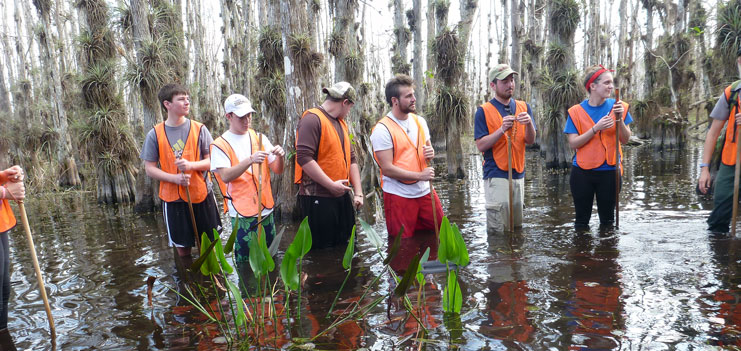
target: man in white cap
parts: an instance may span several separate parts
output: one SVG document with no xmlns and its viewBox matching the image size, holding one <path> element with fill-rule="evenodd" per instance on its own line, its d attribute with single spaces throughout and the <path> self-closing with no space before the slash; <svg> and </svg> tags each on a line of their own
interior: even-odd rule
<svg viewBox="0 0 741 351">
<path fill-rule="evenodd" d="M 326 97 L 321 106 L 304 111 L 297 127 L 296 148 L 296 168 L 294 179 L 299 185 L 298 201 L 303 216 L 307 216 L 313 239 L 312 250 L 346 244 L 355 223 L 355 209 L 364 203 L 359 170 L 352 147 L 345 118 L 353 106 L 357 96 L 354 89 L 348 82 L 339 82 L 322 90 Z M 354 195 L 349 194 L 351 184 Z"/>
<path fill-rule="evenodd" d="M 244 95 L 232 94 L 224 101 L 225 115 L 229 122 L 229 129 L 211 143 L 211 170 L 215 173 L 226 202 L 225 209 L 230 215 L 232 226 L 238 226 L 237 237 L 235 243 L 235 258 L 238 263 L 247 263 L 249 259 L 248 243 L 252 236 L 256 237 L 258 225 L 258 212 L 262 212 L 262 223 L 269 246 L 275 235 L 275 226 L 273 216 L 274 204 L 268 168 L 275 174 L 283 173 L 285 151 L 280 145 L 273 146 L 266 137 L 250 128 L 252 116 L 255 112 L 249 100 Z M 258 186 L 263 187 L 258 200 Z"/>
<path fill-rule="evenodd" d="M 498 64 L 488 74 L 490 88 L 494 93 L 494 98 L 480 106 L 475 113 L 474 137 L 478 150 L 484 155 L 483 171 L 487 216 L 487 228 L 489 232 L 501 232 L 509 226 L 509 196 L 507 140 L 512 138 L 512 160 L 511 165 L 514 190 L 513 205 L 514 228 L 521 226 L 522 222 L 525 146 L 534 143 L 536 134 L 530 107 L 526 102 L 512 99 L 515 83 L 515 72 L 506 64 Z"/>
</svg>

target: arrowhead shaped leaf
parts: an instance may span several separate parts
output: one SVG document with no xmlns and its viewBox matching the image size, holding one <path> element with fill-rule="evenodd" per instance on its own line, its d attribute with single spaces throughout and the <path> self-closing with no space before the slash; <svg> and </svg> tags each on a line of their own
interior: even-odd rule
<svg viewBox="0 0 741 351">
<path fill-rule="evenodd" d="M 383 246 L 383 242 L 381 238 L 378 234 L 368 223 L 361 219 L 359 219 L 360 222 L 365 234 L 368 241 L 375 247 L 376 251 L 380 251 Z"/>
<path fill-rule="evenodd" d="M 357 227 L 353 226 L 351 234 L 343 259 L 342 263 L 343 267 L 345 270 L 349 270 L 351 268 L 352 260 L 352 259 L 354 255 L 355 235 L 356 228 Z"/>
</svg>

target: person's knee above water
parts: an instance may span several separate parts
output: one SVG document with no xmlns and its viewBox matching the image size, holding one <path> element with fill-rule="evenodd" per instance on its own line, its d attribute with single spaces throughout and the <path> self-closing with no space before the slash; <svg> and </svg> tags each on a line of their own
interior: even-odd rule
<svg viewBox="0 0 741 351">
<path fill-rule="evenodd" d="M 734 168 L 736 164 L 737 132 L 741 123 L 741 112 L 739 108 L 741 101 L 741 80 L 738 80 L 724 89 L 710 115 L 712 122 L 707 132 L 700 166 L 701 170 L 698 185 L 700 191 L 705 194 L 710 189 L 712 180 L 710 174 L 709 167 L 715 148 L 717 140 L 727 121 L 724 145 L 722 149 L 722 157 L 720 167 L 716 176 L 713 196 L 714 200 L 714 207 L 707 221 L 711 231 L 727 232 L 731 220 L 733 201 Z M 738 48 L 736 61 L 739 72 L 741 72 L 741 47 Z"/>
<path fill-rule="evenodd" d="M 575 210 L 575 228 L 588 228 L 593 203 L 596 196 L 600 224 L 606 226 L 613 225 L 616 196 L 616 175 L 616 166 L 622 173 L 622 144 L 628 143 L 631 133 L 629 125 L 632 121 L 632 116 L 628 111 L 629 107 L 627 103 L 610 98 L 614 90 L 613 72 L 599 65 L 587 68 L 584 80 L 584 86 L 588 94 L 587 99 L 569 108 L 564 133 L 567 134 L 569 146 L 576 151 L 572 161 L 570 184 Z M 615 143 L 616 128 L 619 128 L 619 146 Z"/>
<path fill-rule="evenodd" d="M 167 114 L 166 120 L 158 124 L 147 134 L 139 157 L 144 161 L 146 175 L 160 181 L 158 196 L 163 202 L 162 206 L 169 239 L 169 245 L 177 248 L 178 254 L 182 257 L 190 256 L 192 247 L 196 246 L 196 242 L 204 231 L 212 240 L 214 236 L 213 230 L 221 230 L 221 222 L 207 173 L 210 167 L 209 146 L 213 140 L 206 126 L 185 117 L 190 113 L 189 92 L 184 86 L 177 84 L 167 84 L 159 90 L 158 97 L 161 105 Z M 188 201 L 192 203 L 194 218 L 191 218 Z M 196 222 L 196 231 L 192 226 Z"/>
<path fill-rule="evenodd" d="M 255 112 L 249 100 L 244 95 L 232 94 L 224 102 L 225 116 L 229 123 L 229 129 L 211 143 L 211 169 L 215 174 L 225 200 L 224 211 L 228 212 L 232 225 L 238 227 L 234 250 L 237 262 L 248 262 L 249 256 L 248 241 L 257 235 L 259 219 L 265 231 L 267 246 L 271 243 L 275 236 L 275 227 L 273 217 L 274 203 L 270 179 L 270 171 L 279 174 L 283 172 L 285 151 L 280 145 L 273 146 L 268 138 L 252 129 L 251 122 Z"/>
<path fill-rule="evenodd" d="M 498 64 L 488 74 L 489 85 L 495 96 L 477 109 L 474 120 L 474 137 L 477 148 L 482 154 L 484 160 L 483 167 L 483 174 L 487 216 L 487 227 L 489 231 L 501 232 L 507 228 L 519 227 L 522 225 L 523 193 L 525 157 L 525 146 L 534 143 L 536 133 L 530 106 L 524 102 L 513 98 L 517 72 L 513 71 L 507 64 Z M 510 172 L 513 184 L 512 216 L 514 223 L 510 224 L 509 182 Z"/>
<path fill-rule="evenodd" d="M 355 89 L 348 82 L 339 82 L 322 90 L 326 97 L 320 106 L 304 111 L 298 123 L 296 137 L 296 159 L 294 181 L 299 184 L 298 201 L 303 216 L 307 216 L 313 239 L 312 250 L 346 244 L 355 223 L 355 209 L 363 205 L 364 198 L 360 180 L 360 173 L 350 139 L 346 119 L 356 99 Z M 351 197 L 350 190 L 354 192 Z"/>
<path fill-rule="evenodd" d="M 380 168 L 386 221 L 389 236 L 395 236 L 404 227 L 403 237 L 410 237 L 418 230 L 436 230 L 440 225 L 443 214 L 439 199 L 431 190 L 430 182 L 434 177 L 434 168 L 428 166 L 428 162 L 434 157 L 434 150 L 431 145 L 429 128 L 425 119 L 421 116 L 416 115 L 416 101 L 413 80 L 407 75 L 397 75 L 388 82 L 385 87 L 386 101 L 391 107 L 390 111 L 382 118 L 374 128 L 371 137 L 374 156 Z M 434 196 L 435 209 L 433 209 L 433 202 L 430 196 Z"/>
</svg>

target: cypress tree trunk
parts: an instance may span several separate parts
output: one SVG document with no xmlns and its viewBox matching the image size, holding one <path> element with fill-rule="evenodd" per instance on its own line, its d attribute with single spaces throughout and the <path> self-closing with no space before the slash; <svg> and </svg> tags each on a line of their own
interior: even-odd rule
<svg viewBox="0 0 741 351">
<path fill-rule="evenodd" d="M 521 75 L 517 78 L 522 78 L 522 73 L 521 66 L 522 60 L 521 39 L 524 35 L 524 27 L 522 21 L 524 14 L 525 7 L 524 0 L 513 0 L 511 9 L 512 33 L 512 57 L 510 62 L 512 69 Z M 513 93 L 515 97 L 520 97 L 522 90 L 522 85 L 519 80 L 518 80 Z"/>
<path fill-rule="evenodd" d="M 579 81 L 580 74 L 576 71 L 574 63 L 574 34 L 580 20 L 579 5 L 575 0 L 554 0 L 548 4 L 549 50 L 546 58 L 547 72 L 544 95 L 546 112 L 543 125 L 544 137 L 541 147 L 546 159 L 546 166 L 552 168 L 568 168 L 571 153 L 564 137 L 563 130 L 568 108 L 581 99 L 583 89 Z M 599 50 L 597 47 L 591 50 Z"/>
<path fill-rule="evenodd" d="M 409 25 L 413 35 L 413 47 L 412 70 L 414 80 L 418 86 L 415 90 L 417 101 L 417 106 L 424 108 L 426 101 L 425 81 L 423 52 L 422 23 L 423 19 L 421 15 L 422 11 L 422 7 L 421 0 L 413 0 L 412 11 L 407 13 Z"/>
<path fill-rule="evenodd" d="M 411 36 L 411 32 L 404 22 L 404 5 L 402 0 L 394 0 L 394 32 L 395 42 L 392 48 L 393 55 L 391 59 L 392 73 L 397 74 L 410 74 L 410 65 L 408 60 L 407 51 L 408 46 Z"/>
<path fill-rule="evenodd" d="M 83 34 L 87 39 L 87 45 L 82 45 L 82 54 L 85 59 L 86 65 L 83 69 L 81 85 L 85 111 L 86 123 L 82 138 L 90 158 L 96 162 L 97 188 L 98 201 L 108 203 L 133 201 L 135 197 L 135 186 L 134 171 L 139 163 L 136 143 L 126 124 L 126 115 L 115 80 L 115 61 L 118 57 L 109 19 L 109 8 L 104 0 L 87 0 L 78 3 L 88 29 Z"/>
<path fill-rule="evenodd" d="M 280 19 L 285 71 L 286 120 L 283 126 L 283 132 L 282 145 L 289 148 L 295 146 L 295 134 L 298 120 L 304 109 L 318 104 L 319 100 L 317 79 L 318 69 L 322 65 L 323 55 L 313 50 L 315 38 L 306 34 L 306 29 L 310 25 L 306 8 L 301 0 L 280 0 Z M 280 210 L 288 218 L 297 216 L 299 212 L 297 207 L 295 198 L 296 188 L 293 181 L 294 169 L 294 161 L 289 159 L 284 172 L 276 177 L 279 191 L 289 195 L 284 197 Z"/>
<path fill-rule="evenodd" d="M 509 0 L 502 0 L 502 7 L 503 9 L 501 25 L 502 31 L 502 39 L 499 45 L 500 50 L 498 63 L 508 63 L 510 42 L 509 41 L 509 35 L 510 31 L 509 26 L 511 13 L 509 5 Z"/>
</svg>

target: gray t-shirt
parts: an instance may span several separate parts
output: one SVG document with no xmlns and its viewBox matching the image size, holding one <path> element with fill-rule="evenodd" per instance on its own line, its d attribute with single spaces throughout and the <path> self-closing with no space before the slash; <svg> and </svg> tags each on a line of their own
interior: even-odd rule
<svg viewBox="0 0 741 351">
<path fill-rule="evenodd" d="M 190 120 L 186 118 L 186 123 L 181 124 L 180 126 L 172 127 L 165 125 L 165 132 L 174 152 L 183 148 L 190 130 Z M 159 149 L 157 137 L 154 127 L 148 133 L 146 137 L 140 154 L 140 158 L 146 161 L 159 162 Z M 209 155 L 209 148 L 214 139 L 205 125 L 201 129 L 198 144 L 202 158 Z M 190 160 L 194 162 L 199 160 Z"/>
<path fill-rule="evenodd" d="M 709 115 L 714 119 L 721 120 L 728 120 L 730 112 L 730 107 L 724 92 L 722 92 L 715 106 Z M 741 90 L 741 84 L 740 86 L 735 90 Z M 741 95 L 741 91 L 739 92 Z"/>
</svg>

